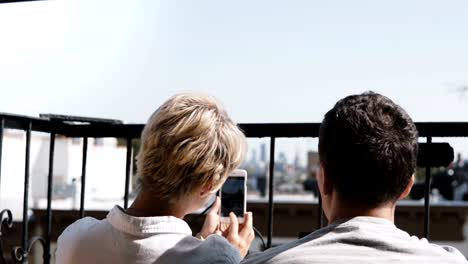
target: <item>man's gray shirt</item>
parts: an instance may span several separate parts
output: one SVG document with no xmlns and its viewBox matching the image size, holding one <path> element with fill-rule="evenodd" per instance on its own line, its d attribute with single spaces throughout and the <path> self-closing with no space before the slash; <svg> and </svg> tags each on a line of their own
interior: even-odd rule
<svg viewBox="0 0 468 264">
<path fill-rule="evenodd" d="M 399 229 L 391 222 L 383 218 L 367 217 L 360 216 L 350 219 L 340 221 L 318 230 L 299 240 L 270 249 L 264 252 L 251 255 L 240 263 L 247 264 L 259 263 L 280 264 L 293 263 L 297 264 L 314 263 L 357 263 L 361 264 L 368 263 L 415 263 L 419 264 L 428 263 L 468 263 L 465 258 L 457 249 L 447 246 L 440 246 L 430 243 L 425 239 L 419 239 Z"/>
</svg>

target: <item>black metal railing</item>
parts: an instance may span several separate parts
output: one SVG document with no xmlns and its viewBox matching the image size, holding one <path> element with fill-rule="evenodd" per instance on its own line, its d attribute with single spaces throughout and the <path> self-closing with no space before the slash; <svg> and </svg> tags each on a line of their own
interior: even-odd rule
<svg viewBox="0 0 468 264">
<path fill-rule="evenodd" d="M 126 139 L 126 160 L 125 185 L 123 192 L 124 208 L 128 206 L 132 156 L 132 142 L 134 138 L 139 138 L 144 124 L 124 124 L 115 120 L 63 116 L 51 115 L 43 115 L 39 118 L 0 113 L 0 185 L 1 183 L 2 156 L 4 129 L 13 129 L 26 131 L 25 154 L 24 184 L 22 231 L 21 245 L 14 248 L 12 256 L 14 261 L 26 263 L 33 244 L 39 240 L 44 250 L 43 258 L 45 263 L 50 263 L 51 255 L 52 211 L 52 199 L 54 156 L 55 141 L 57 135 L 83 139 L 80 204 L 79 217 L 85 217 L 85 194 L 88 138 L 96 138 L 109 137 Z M 35 237 L 29 238 L 28 230 L 29 220 L 28 216 L 29 198 L 29 168 L 31 137 L 31 132 L 44 132 L 50 134 L 49 166 L 47 184 L 47 223 L 44 237 Z M 420 137 L 425 137 L 428 143 L 420 143 L 420 153 L 418 157 L 418 165 L 426 168 L 426 184 L 424 204 L 425 211 L 424 218 L 424 236 L 429 237 L 429 219 L 430 201 L 429 197 L 431 177 L 431 167 L 446 166 L 453 160 L 453 150 L 448 143 L 432 143 L 432 137 L 468 137 L 468 123 L 416 123 Z M 283 123 L 281 124 L 240 124 L 241 129 L 245 132 L 246 136 L 252 138 L 270 138 L 270 144 L 268 212 L 267 247 L 271 247 L 273 234 L 274 206 L 274 187 L 275 143 L 277 138 L 318 138 L 320 123 Z M 10 210 L 5 209 L 0 212 L 1 228 L 12 228 L 13 218 Z M 320 199 L 319 198 L 318 224 L 317 228 L 322 227 L 324 222 Z M 2 241 L 1 232 L 0 233 L 0 263 L 6 263 Z"/>
</svg>

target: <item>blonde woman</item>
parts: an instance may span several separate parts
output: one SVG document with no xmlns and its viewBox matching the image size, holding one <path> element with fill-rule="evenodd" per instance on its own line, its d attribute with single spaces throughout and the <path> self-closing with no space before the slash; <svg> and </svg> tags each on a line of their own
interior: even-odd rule
<svg viewBox="0 0 468 264">
<path fill-rule="evenodd" d="M 141 138 L 142 146 L 137 158 L 137 168 L 141 189 L 132 205 L 126 210 L 116 205 L 103 221 L 88 217 L 79 220 L 67 228 L 58 239 L 58 248 L 56 254 L 57 263 L 71 264 L 76 263 L 199 263 L 238 263 L 245 256 L 254 237 L 251 212 L 245 215 L 245 224 L 239 225 L 234 214 L 231 214 L 231 225 L 222 233 L 218 230 L 219 220 L 218 212 L 220 203 L 218 198 L 208 214 L 202 229 L 197 237 L 192 237 L 192 230 L 183 219 L 185 215 L 194 212 L 204 205 L 222 185 L 230 172 L 239 166 L 243 160 L 246 150 L 246 142 L 245 137 L 218 101 L 211 97 L 197 94 L 179 94 L 171 98 L 158 108 L 150 118 L 143 131 Z"/>
</svg>

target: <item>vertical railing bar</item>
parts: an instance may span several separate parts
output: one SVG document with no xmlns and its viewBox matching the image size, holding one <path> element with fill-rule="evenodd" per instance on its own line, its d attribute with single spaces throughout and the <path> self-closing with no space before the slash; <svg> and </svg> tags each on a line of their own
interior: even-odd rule
<svg viewBox="0 0 468 264">
<path fill-rule="evenodd" d="M 50 135 L 49 161 L 48 181 L 47 198 L 47 218 L 46 241 L 46 247 L 44 251 L 44 263 L 50 263 L 51 253 L 51 241 L 52 219 L 52 210 L 51 206 L 52 202 L 53 182 L 53 173 L 54 161 L 55 141 L 56 135 L 53 131 Z"/>
<path fill-rule="evenodd" d="M 322 199 L 320 194 L 320 190 L 319 192 L 318 199 L 318 215 L 317 222 L 318 228 L 322 228 L 323 226 L 323 216 Z"/>
<path fill-rule="evenodd" d="M 270 153 L 269 174 L 269 187 L 268 208 L 268 229 L 267 244 L 267 248 L 270 248 L 272 246 L 273 228 L 273 211 L 274 207 L 273 206 L 274 184 L 274 174 L 275 152 L 275 137 L 271 137 L 270 140 Z"/>
<path fill-rule="evenodd" d="M 127 144 L 126 163 L 126 167 L 125 182 L 124 201 L 124 209 L 126 209 L 128 208 L 129 188 L 131 172 L 132 158 L 132 138 L 130 137 L 128 138 L 127 139 Z"/>
<path fill-rule="evenodd" d="M 4 118 L 1 118 L 0 123 L 0 195 L 1 193 L 1 184 L 2 162 L 2 158 L 3 142 L 4 130 L 5 122 Z"/>
<path fill-rule="evenodd" d="M 431 168 L 432 167 L 428 166 L 425 169 L 425 187 L 424 208 L 424 237 L 428 239 L 429 239 L 430 218 L 430 192 L 431 172 Z M 432 143 L 432 138 L 433 137 L 429 136 L 426 139 L 428 144 Z"/>
<path fill-rule="evenodd" d="M 82 160 L 82 165 L 81 180 L 81 184 L 80 203 L 80 218 L 83 218 L 84 216 L 85 193 L 86 177 L 87 154 L 88 148 L 88 137 L 83 137 L 83 141 Z"/>
<path fill-rule="evenodd" d="M 22 240 L 22 249 L 24 249 L 27 255 L 28 243 L 28 205 L 29 183 L 29 178 L 30 156 L 30 148 L 31 138 L 32 122 L 29 120 L 26 132 L 26 138 L 25 161 L 25 173 L 24 186 L 23 209 L 23 214 L 22 235 L 23 233 Z M 27 263 L 27 256 L 24 256 L 23 263 Z"/>
</svg>

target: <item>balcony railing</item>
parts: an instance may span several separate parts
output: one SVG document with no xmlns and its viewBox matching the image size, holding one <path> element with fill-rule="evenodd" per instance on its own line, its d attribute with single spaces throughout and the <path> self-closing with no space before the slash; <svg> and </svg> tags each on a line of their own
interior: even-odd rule
<svg viewBox="0 0 468 264">
<path fill-rule="evenodd" d="M 51 252 L 52 214 L 52 200 L 54 165 L 54 155 L 55 143 L 57 135 L 73 138 L 83 138 L 81 177 L 81 188 L 79 214 L 83 218 L 85 214 L 85 200 L 86 172 L 88 148 L 88 138 L 100 138 L 109 137 L 126 139 L 126 156 L 125 187 L 122 191 L 124 208 L 128 207 L 132 157 L 132 141 L 140 136 L 144 124 L 123 124 L 119 121 L 113 120 L 52 115 L 42 115 L 38 118 L 8 114 L 0 114 L 0 183 L 1 185 L 2 153 L 4 129 L 12 129 L 25 131 L 26 135 L 25 146 L 25 154 L 23 208 L 21 235 L 21 244 L 12 249 L 12 259 L 17 262 L 27 263 L 29 254 L 33 245 L 38 242 L 43 246 L 44 252 L 43 257 L 44 263 L 50 263 Z M 468 123 L 457 123 L 438 122 L 434 123 L 416 123 L 420 137 L 426 138 L 426 143 L 420 143 L 420 152 L 418 158 L 418 167 L 426 167 L 425 182 L 424 219 L 424 236 L 428 238 L 430 221 L 429 215 L 430 205 L 429 197 L 431 176 L 431 167 L 447 166 L 452 161 L 454 156 L 452 147 L 447 143 L 432 143 L 432 137 L 468 137 Z M 28 213 L 29 203 L 31 132 L 41 132 L 48 133 L 50 137 L 50 145 L 47 182 L 47 205 L 46 214 L 47 222 L 44 235 L 30 238 L 28 231 L 29 219 Z M 270 138 L 268 200 L 268 218 L 267 247 L 271 247 L 273 234 L 274 206 L 274 187 L 275 143 L 277 138 L 318 138 L 320 123 L 283 123 L 279 124 L 239 124 L 241 128 L 249 138 Z M 3 209 L 0 216 L 2 228 L 11 228 L 13 224 L 13 217 L 11 211 L 7 208 Z M 317 228 L 323 227 L 323 216 L 320 199 L 319 198 Z M 0 232 L 0 263 L 6 263 L 5 253 Z"/>
</svg>

